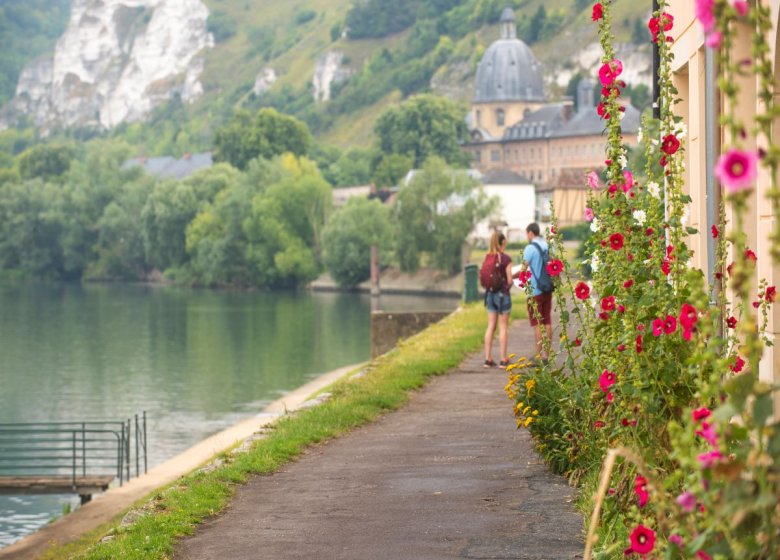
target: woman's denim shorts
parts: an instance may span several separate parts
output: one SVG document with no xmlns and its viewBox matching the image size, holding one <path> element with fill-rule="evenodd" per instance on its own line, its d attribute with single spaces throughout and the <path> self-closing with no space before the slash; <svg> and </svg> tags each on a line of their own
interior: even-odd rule
<svg viewBox="0 0 780 560">
<path fill-rule="evenodd" d="M 485 298 L 485 304 L 489 313 L 507 314 L 511 311 L 512 305 L 511 297 L 509 294 L 502 291 L 496 292 L 491 292 L 487 291 Z"/>
</svg>

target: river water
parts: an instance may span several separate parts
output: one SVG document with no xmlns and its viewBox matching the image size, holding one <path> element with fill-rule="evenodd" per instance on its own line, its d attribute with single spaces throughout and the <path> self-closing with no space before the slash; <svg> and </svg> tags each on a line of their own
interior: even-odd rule
<svg viewBox="0 0 780 560">
<path fill-rule="evenodd" d="M 228 426 L 261 410 L 269 403 L 320 374 L 368 359 L 370 352 L 370 297 L 359 294 L 272 292 L 220 292 L 136 285 L 15 284 L 0 286 L 0 423 L 19 422 L 126 419 L 144 410 L 148 413 L 149 465 L 155 465 Z M 73 496 L 0 496 L 0 548 L 43 526 L 79 500 Z M 446 297 L 382 296 L 379 307 L 388 311 L 454 309 L 458 300 Z"/>
</svg>

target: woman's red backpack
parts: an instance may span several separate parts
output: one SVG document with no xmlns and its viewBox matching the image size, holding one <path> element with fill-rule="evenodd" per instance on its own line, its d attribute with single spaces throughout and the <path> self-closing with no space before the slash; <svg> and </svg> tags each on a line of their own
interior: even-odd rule
<svg viewBox="0 0 780 560">
<path fill-rule="evenodd" d="M 504 289 L 506 282 L 506 272 L 504 267 L 502 267 L 502 255 L 500 254 L 487 254 L 483 262 L 480 274 L 480 282 L 483 288 L 491 292 L 498 292 Z"/>
</svg>

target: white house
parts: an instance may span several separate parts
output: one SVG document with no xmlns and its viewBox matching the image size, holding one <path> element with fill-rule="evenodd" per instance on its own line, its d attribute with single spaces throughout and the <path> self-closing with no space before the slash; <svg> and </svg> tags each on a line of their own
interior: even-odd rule
<svg viewBox="0 0 780 560">
<path fill-rule="evenodd" d="M 518 173 L 505 169 L 492 169 L 482 173 L 480 178 L 483 185 L 484 192 L 490 197 L 496 197 L 499 201 L 499 206 L 493 216 L 478 224 L 472 235 L 472 240 L 481 244 L 487 244 L 494 230 L 498 229 L 505 233 L 510 242 L 526 241 L 526 228 L 528 224 L 535 221 L 536 203 L 535 187 L 531 182 Z"/>
</svg>

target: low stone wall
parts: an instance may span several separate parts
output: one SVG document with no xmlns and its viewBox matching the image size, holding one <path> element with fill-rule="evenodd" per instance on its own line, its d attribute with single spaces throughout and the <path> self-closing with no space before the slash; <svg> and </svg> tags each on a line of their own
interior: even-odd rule
<svg viewBox="0 0 780 560">
<path fill-rule="evenodd" d="M 372 357 L 382 355 L 395 347 L 399 340 L 407 338 L 419 333 L 430 325 L 439 321 L 451 313 L 447 311 L 421 312 L 393 312 L 373 311 L 371 325 L 371 339 Z"/>
</svg>

